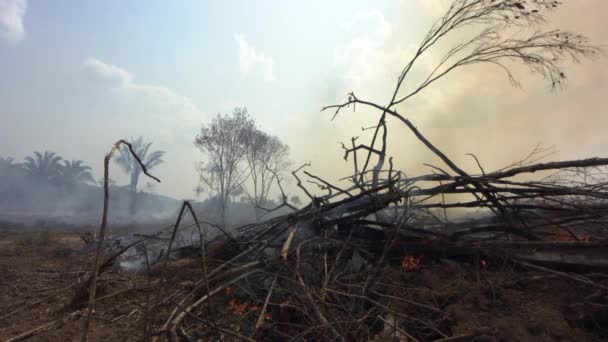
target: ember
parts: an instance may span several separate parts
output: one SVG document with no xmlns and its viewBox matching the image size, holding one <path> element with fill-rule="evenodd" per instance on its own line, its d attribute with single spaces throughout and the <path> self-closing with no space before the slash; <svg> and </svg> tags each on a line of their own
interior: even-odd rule
<svg viewBox="0 0 608 342">
<path fill-rule="evenodd" d="M 403 259 L 402 263 L 402 267 L 406 272 L 410 272 L 419 270 L 420 269 L 421 257 L 407 256 Z"/>
<path fill-rule="evenodd" d="M 229 307 L 236 315 L 240 315 L 244 314 L 249 304 L 247 302 L 243 303 L 238 303 L 236 300 L 232 299 L 229 303 Z"/>
</svg>

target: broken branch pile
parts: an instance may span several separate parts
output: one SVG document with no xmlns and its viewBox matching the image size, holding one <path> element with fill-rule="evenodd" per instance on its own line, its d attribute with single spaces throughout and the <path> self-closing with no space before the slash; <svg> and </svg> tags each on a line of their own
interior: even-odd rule
<svg viewBox="0 0 608 342">
<path fill-rule="evenodd" d="M 427 300 L 419 302 L 394 290 L 404 286 L 393 272 L 414 272 L 447 258 L 470 264 L 477 278 L 488 263 L 543 272 L 551 277 L 562 277 L 600 291 L 608 290 L 606 279 L 602 274 L 608 266 L 608 245 L 603 224 L 607 218 L 605 186 L 595 176 L 580 181 L 581 176 L 608 164 L 608 159 L 595 159 L 524 165 L 526 161 L 500 171 L 462 177 L 443 173 L 410 178 L 395 177 L 379 180 L 377 188 L 354 187 L 311 199 L 311 203 L 302 209 L 258 223 L 238 228 L 235 233 L 201 244 L 202 267 L 207 267 L 207 273 L 186 293 L 172 293 L 158 304 L 174 308 L 157 333 L 170 339 L 192 340 L 231 335 L 239 339 L 256 340 L 265 338 L 299 340 L 369 340 L 386 328 L 411 341 L 449 338 L 450 315 L 440 306 Z M 238 322 L 220 318 L 213 297 L 232 296 L 236 287 L 241 299 L 232 299 L 229 305 L 240 318 Z M 444 208 L 483 208 L 487 213 L 451 222 L 441 215 Z M 539 181 L 513 179 L 523 174 L 551 170 L 552 176 Z M 446 194 L 472 194 L 473 201 L 446 201 Z M 215 262 L 215 267 L 206 266 L 218 251 L 218 244 L 223 252 L 222 263 Z M 487 333 L 484 329 L 471 332 L 468 338 Z M 341 189 L 322 180 L 328 190 Z"/>
</svg>

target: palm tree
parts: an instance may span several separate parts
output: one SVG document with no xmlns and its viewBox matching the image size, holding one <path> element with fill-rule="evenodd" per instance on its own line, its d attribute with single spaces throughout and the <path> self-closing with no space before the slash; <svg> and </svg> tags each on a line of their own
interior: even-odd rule
<svg viewBox="0 0 608 342">
<path fill-rule="evenodd" d="M 63 165 L 60 166 L 60 172 L 61 182 L 68 187 L 72 187 L 79 183 L 94 183 L 95 181 L 92 174 L 90 166 L 84 165 L 84 162 L 81 160 L 74 160 L 70 161 L 66 160 L 63 160 Z"/>
<path fill-rule="evenodd" d="M 101 178 L 95 182 L 97 186 L 103 188 L 104 184 L 104 178 Z M 109 187 L 113 187 L 116 186 L 116 181 L 111 178 L 109 178 L 108 181 Z"/>
<path fill-rule="evenodd" d="M 23 171 L 21 163 L 16 163 L 14 158 L 10 157 L 0 157 L 0 205 L 10 204 L 14 205 L 21 202 L 23 198 Z"/>
<path fill-rule="evenodd" d="M 63 158 L 57 155 L 53 152 L 47 151 L 45 149 L 44 154 L 37 151 L 34 152 L 34 156 L 27 156 L 23 165 L 23 167 L 29 176 L 41 181 L 49 182 L 57 180 L 60 174 L 61 164 Z"/>
<path fill-rule="evenodd" d="M 130 179 L 129 190 L 131 194 L 131 204 L 130 208 L 132 213 L 135 213 L 135 208 L 137 196 L 137 186 L 142 169 L 137 161 L 131 154 L 127 147 L 123 146 L 119 151 L 119 154 L 115 161 L 126 173 L 130 175 Z M 162 158 L 166 152 L 160 150 L 150 151 L 151 141 L 145 141 L 143 137 L 140 137 L 136 139 L 131 138 L 130 142 L 134 151 L 148 170 L 149 170 L 160 164 L 164 161 Z"/>
<path fill-rule="evenodd" d="M 16 163 L 14 158 L 12 157 L 0 157 L 0 175 L 5 175 L 7 176 L 21 169 L 22 165 L 20 163 Z"/>
</svg>

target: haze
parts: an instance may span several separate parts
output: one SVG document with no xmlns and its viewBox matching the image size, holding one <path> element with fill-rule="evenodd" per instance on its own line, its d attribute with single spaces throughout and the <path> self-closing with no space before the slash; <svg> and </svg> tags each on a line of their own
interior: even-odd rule
<svg viewBox="0 0 608 342">
<path fill-rule="evenodd" d="M 368 110 L 345 112 L 331 122 L 332 112 L 320 112 L 321 106 L 343 102 L 349 91 L 381 103 L 388 101 L 399 72 L 445 4 L 442 0 L 297 2 L 271 1 L 204 2 L 200 1 L 54 1 L 0 0 L 0 156 L 11 156 L 19 160 L 37 150 L 51 150 L 68 159 L 81 159 L 92 166 L 96 180 L 101 178 L 103 156 L 117 139 L 143 135 L 154 142 L 153 147 L 166 151 L 165 161 L 152 172 L 162 180 L 154 191 L 177 198 L 192 198 L 198 181 L 195 164 L 203 158 L 192 142 L 201 125 L 218 113 L 229 113 L 237 106 L 245 106 L 265 131 L 278 137 L 291 147 L 291 158 L 296 166 L 311 160 L 313 171 L 331 181 L 349 174 L 351 166 L 345 162 L 338 141 L 350 142 L 350 136 L 364 136 L 361 128 L 375 123 L 379 113 Z M 501 70 L 481 67 L 465 68 L 428 89 L 401 108 L 426 135 L 460 165 L 476 171 L 475 162 L 464 154 L 475 153 L 489 170 L 504 166 L 528 153 L 538 143 L 557 148 L 556 160 L 606 155 L 608 60 L 603 57 L 567 66 L 568 88 L 552 92 L 543 80 L 522 68 L 514 68 L 523 88 L 512 87 Z M 553 15 L 548 26 L 580 32 L 599 45 L 606 44 L 608 3 L 603 0 L 569 1 Z M 404 129 L 392 122 L 389 153 L 408 174 L 429 171 L 421 164 L 438 161 Z M 119 168 L 113 165 L 112 177 L 121 183 L 127 182 Z M 295 195 L 298 191 L 292 182 L 287 188 Z"/>
</svg>

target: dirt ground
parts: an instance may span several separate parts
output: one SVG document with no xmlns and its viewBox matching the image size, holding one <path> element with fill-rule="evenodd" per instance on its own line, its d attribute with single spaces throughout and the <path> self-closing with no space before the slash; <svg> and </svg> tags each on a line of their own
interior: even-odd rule
<svg viewBox="0 0 608 342">
<path fill-rule="evenodd" d="M 460 261 L 423 259 L 419 269 L 408 273 L 399 265 L 383 270 L 385 275 L 380 285 L 382 296 L 399 296 L 440 309 L 441 314 L 437 313 L 437 331 L 446 337 L 445 341 L 608 341 L 608 294 L 603 290 L 562 277 L 523 270 L 491 260 L 484 260 L 479 269 L 470 263 Z M 38 327 L 45 326 L 28 338 L 32 341 L 78 341 L 82 325 L 82 307 L 66 307 L 85 271 L 90 269 L 90 255 L 82 252 L 83 245 L 77 232 L 0 232 L 0 341 L 8 340 Z M 170 308 L 161 308 L 152 312 L 147 309 L 149 299 L 157 294 L 154 280 L 142 274 L 112 270 L 103 274 L 99 281 L 98 302 L 91 324 L 90 341 L 141 341 L 147 316 L 158 327 L 168 315 Z M 193 258 L 172 262 L 168 272 L 173 288 L 187 287 L 200 278 L 200 269 Z M 409 315 L 429 315 L 428 310 L 395 300 L 391 304 L 394 309 Z M 215 305 L 222 307 L 230 307 L 230 298 L 222 292 Z M 398 334 L 392 331 L 392 336 L 377 336 L 376 341 L 396 339 Z M 596 274 L 598 283 L 608 285 L 606 277 Z M 391 335 L 390 329 L 384 329 L 384 335 Z"/>
</svg>

